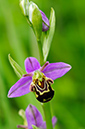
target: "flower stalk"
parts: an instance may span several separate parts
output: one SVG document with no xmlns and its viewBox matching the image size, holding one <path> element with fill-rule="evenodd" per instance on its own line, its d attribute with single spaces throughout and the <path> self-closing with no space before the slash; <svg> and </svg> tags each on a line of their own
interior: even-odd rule
<svg viewBox="0 0 85 129">
<path fill-rule="evenodd" d="M 41 66 L 44 62 L 44 59 L 43 54 L 41 41 L 39 40 L 37 40 L 38 47 L 39 51 L 40 61 Z"/>
<path fill-rule="evenodd" d="M 47 129 L 53 129 L 51 118 L 52 118 L 51 113 L 50 106 L 50 102 L 43 104 L 41 104 L 43 109 L 45 118 L 46 124 Z"/>
<path fill-rule="evenodd" d="M 52 119 L 50 107 L 50 102 L 47 103 L 41 103 L 44 114 L 45 119 L 46 123 L 46 127 L 48 127 L 45 129 L 53 129 L 52 122 L 51 117 Z M 44 63 L 43 53 L 41 43 L 42 42 L 38 41 L 38 47 L 40 55 L 40 64 Z"/>
</svg>

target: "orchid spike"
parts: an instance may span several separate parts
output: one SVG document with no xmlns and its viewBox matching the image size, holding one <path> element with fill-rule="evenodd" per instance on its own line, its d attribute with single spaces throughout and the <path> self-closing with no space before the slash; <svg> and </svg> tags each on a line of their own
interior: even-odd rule
<svg viewBox="0 0 85 129">
<path fill-rule="evenodd" d="M 51 86 L 53 84 L 53 80 L 54 80 L 61 77 L 67 73 L 71 68 L 72 67 L 68 64 L 62 62 L 54 63 L 49 63 L 48 61 L 41 67 L 37 59 L 33 57 L 28 57 L 30 58 L 26 58 L 25 63 L 25 67 L 27 74 L 24 74 L 21 79 L 18 80 L 10 89 L 8 93 L 8 97 L 10 98 L 17 97 L 24 95 L 30 92 L 30 91 L 35 92 L 35 97 L 36 95 L 37 100 L 43 103 L 50 101 L 53 97 L 54 95 L 54 91 Z"/>
</svg>

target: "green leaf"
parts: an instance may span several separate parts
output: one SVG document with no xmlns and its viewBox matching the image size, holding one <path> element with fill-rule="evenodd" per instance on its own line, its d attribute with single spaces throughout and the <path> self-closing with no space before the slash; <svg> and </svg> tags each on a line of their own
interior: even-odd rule
<svg viewBox="0 0 85 129">
<path fill-rule="evenodd" d="M 50 18 L 49 23 L 50 21 L 50 27 L 48 31 L 46 32 L 44 32 L 43 45 L 43 52 L 44 60 L 45 62 L 49 53 L 50 48 L 53 37 L 55 29 L 55 12 L 53 8 L 51 8 Z"/>
<path fill-rule="evenodd" d="M 41 14 L 39 10 L 40 9 L 36 7 L 33 11 L 32 16 L 32 22 L 34 31 L 36 35 L 37 40 L 39 41 L 41 39 L 42 29 L 42 18 Z"/>
<path fill-rule="evenodd" d="M 40 129 L 34 125 L 32 125 L 33 129 Z"/>
<path fill-rule="evenodd" d="M 14 61 L 10 55 L 9 53 L 8 57 L 9 61 L 15 72 L 18 77 L 21 78 L 22 76 L 23 75 L 27 73 Z"/>
</svg>

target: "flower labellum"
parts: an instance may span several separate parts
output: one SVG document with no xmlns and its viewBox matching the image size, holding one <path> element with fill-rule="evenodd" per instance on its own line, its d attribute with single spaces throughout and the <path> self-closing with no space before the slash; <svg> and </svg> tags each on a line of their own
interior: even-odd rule
<svg viewBox="0 0 85 129">
<path fill-rule="evenodd" d="M 20 128 L 33 129 L 32 125 L 34 125 L 40 129 L 46 129 L 46 122 L 44 121 L 43 120 L 42 116 L 35 106 L 34 106 L 30 104 L 29 104 L 25 111 L 26 120 L 27 122 L 26 121 L 27 125 L 19 125 L 16 127 Z M 57 121 L 57 118 L 54 116 L 52 119 L 52 123 L 53 127 L 54 127 Z"/>
<path fill-rule="evenodd" d="M 48 61 L 41 67 L 37 59 L 33 57 L 28 57 L 30 58 L 26 58 L 25 63 L 25 67 L 27 74 L 24 74 L 21 79 L 18 80 L 10 89 L 8 93 L 8 97 L 10 98 L 17 97 L 24 95 L 30 92 L 31 90 L 31 92 L 35 92 L 35 97 L 36 95 L 37 100 L 43 103 L 50 101 L 53 97 L 54 95 L 54 91 L 51 86 L 53 84 L 53 80 L 54 80 L 61 77 L 68 72 L 71 68 L 72 67 L 68 64 L 62 62 L 54 63 L 49 63 Z"/>
<path fill-rule="evenodd" d="M 53 80 L 49 78 L 47 78 L 44 74 L 39 71 L 36 70 L 34 73 L 33 78 L 32 76 L 33 80 L 30 86 L 30 90 L 34 92 L 35 92 L 36 97 L 38 101 L 42 102 L 42 103 L 50 101 L 53 97 L 54 95 L 54 91 L 51 86 L 53 82 Z"/>
</svg>

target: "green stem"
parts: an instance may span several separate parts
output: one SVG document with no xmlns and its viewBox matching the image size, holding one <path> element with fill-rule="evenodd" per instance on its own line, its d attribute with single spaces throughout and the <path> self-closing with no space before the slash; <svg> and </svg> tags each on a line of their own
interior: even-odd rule
<svg viewBox="0 0 85 129">
<path fill-rule="evenodd" d="M 42 106 L 44 113 L 46 123 L 46 127 L 48 127 L 45 129 L 52 129 L 53 128 L 52 125 L 52 120 L 50 108 L 50 102 L 43 104 L 42 105 Z M 40 64 L 43 64 L 44 62 L 43 54 L 41 41 L 39 40 L 37 40 L 38 44 L 39 51 L 40 57 Z"/>
<path fill-rule="evenodd" d="M 52 119 L 50 107 L 50 102 L 43 104 L 42 105 L 45 117 L 46 125 L 47 128 L 45 129 L 53 129 L 52 123 Z"/>
<path fill-rule="evenodd" d="M 40 64 L 42 65 L 44 62 L 43 54 L 41 41 L 39 40 L 37 40 L 39 52 L 40 58 Z"/>
</svg>

